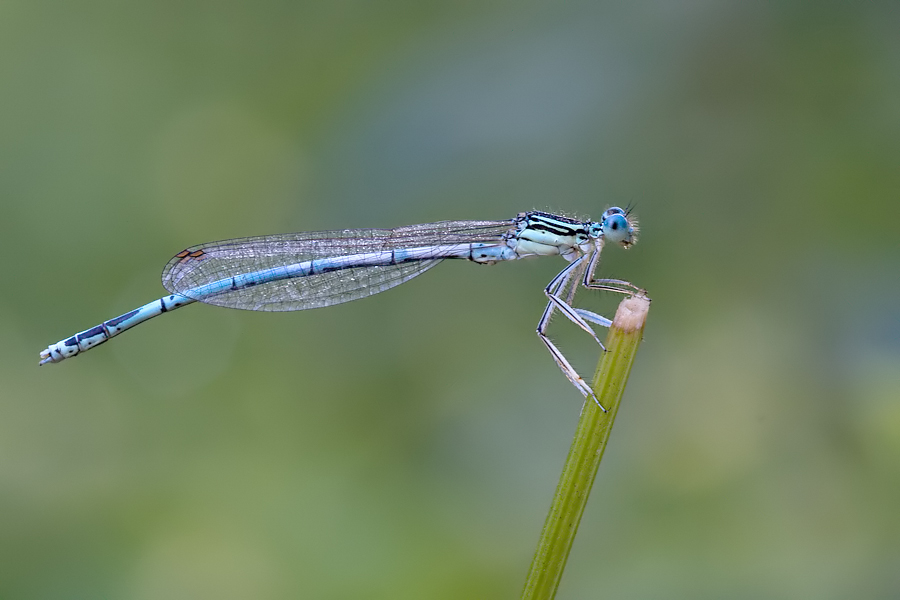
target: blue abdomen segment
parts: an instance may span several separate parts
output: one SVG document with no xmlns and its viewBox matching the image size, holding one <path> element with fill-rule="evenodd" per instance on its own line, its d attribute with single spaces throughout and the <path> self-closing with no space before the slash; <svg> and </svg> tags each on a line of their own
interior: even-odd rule
<svg viewBox="0 0 900 600">
<path fill-rule="evenodd" d="M 173 293 L 52 345 L 40 353 L 40 364 L 56 363 L 99 345 L 122 332 L 163 313 L 197 301 L 218 305 L 255 310 L 299 310 L 330 305 L 377 293 L 416 276 L 444 259 L 466 259 L 486 264 L 519 258 L 506 244 L 490 243 L 460 243 L 385 250 L 320 258 L 230 275 L 225 269 L 205 283 L 197 282 L 190 286 L 172 288 L 191 279 L 168 281 L 164 272 L 164 281 Z M 310 286 L 309 298 L 302 297 L 304 282 L 319 281 L 318 287 Z M 358 274 L 354 277 L 337 276 L 339 271 L 356 270 Z M 203 261 L 204 251 L 184 255 Z M 295 281 L 293 289 L 283 283 Z M 326 286 L 321 283 L 329 278 L 331 285 Z M 383 275 L 379 280 L 376 273 Z"/>
<path fill-rule="evenodd" d="M 39 364 L 56 363 L 101 344 L 116 335 L 160 314 L 194 302 L 194 299 L 178 294 L 173 294 L 151 302 L 139 308 L 109 320 L 64 340 L 51 345 L 40 354 L 41 360 Z"/>
<path fill-rule="evenodd" d="M 231 275 L 219 273 L 213 263 L 190 263 L 198 271 L 206 267 L 207 273 L 200 277 L 192 277 L 190 270 L 182 269 L 176 277 L 168 277 L 164 272 L 164 285 L 172 291 L 209 304 L 253 310 L 299 310 L 327 306 L 377 293 L 419 274 L 444 259 L 466 259 L 482 263 L 491 263 L 518 258 L 506 245 L 482 243 L 466 243 L 394 249 L 319 258 Z M 353 275 L 338 275 L 339 271 L 356 271 Z"/>
</svg>

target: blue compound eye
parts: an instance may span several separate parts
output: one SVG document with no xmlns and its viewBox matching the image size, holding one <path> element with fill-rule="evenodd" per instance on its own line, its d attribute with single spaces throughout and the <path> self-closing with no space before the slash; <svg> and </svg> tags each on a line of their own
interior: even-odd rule
<svg viewBox="0 0 900 600">
<path fill-rule="evenodd" d="M 633 232 L 627 218 L 621 214 L 611 214 L 604 220 L 602 225 L 604 238 L 608 241 L 625 245 L 630 244 Z"/>
</svg>

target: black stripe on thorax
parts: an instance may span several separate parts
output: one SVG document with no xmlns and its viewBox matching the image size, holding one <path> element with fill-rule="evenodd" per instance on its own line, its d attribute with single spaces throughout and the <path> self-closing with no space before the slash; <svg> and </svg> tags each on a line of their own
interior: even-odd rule
<svg viewBox="0 0 900 600">
<path fill-rule="evenodd" d="M 569 223 L 575 225 L 582 225 L 582 222 L 572 218 L 556 215 L 549 213 L 541 211 L 534 211 L 527 213 L 527 217 L 536 217 L 543 218 L 559 222 Z"/>
<path fill-rule="evenodd" d="M 544 231 L 563 236 L 573 236 L 579 233 L 585 233 L 583 223 L 570 219 L 542 213 L 532 213 L 528 221 L 527 228 L 539 231 Z M 568 224 L 576 226 L 574 227 L 567 227 Z"/>
</svg>

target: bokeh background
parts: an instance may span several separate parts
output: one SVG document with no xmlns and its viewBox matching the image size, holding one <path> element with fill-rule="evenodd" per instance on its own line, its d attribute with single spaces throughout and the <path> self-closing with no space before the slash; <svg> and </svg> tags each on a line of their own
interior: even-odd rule
<svg viewBox="0 0 900 600">
<path fill-rule="evenodd" d="M 195 305 L 162 317 L 70 362 L 37 368 L 42 347 L 163 295 L 158 273 L 169 258 L 187 245 L 223 238 L 292 231 L 391 226 L 447 219 L 502 219 L 535 208 L 594 218 L 610 205 L 635 204 L 643 235 L 633 250 L 607 249 L 602 273 L 635 281 L 654 297 L 646 336 L 558 598 L 667 598 L 898 598 L 900 587 L 900 5 L 893 2 L 432 2 L 135 2 L 4 0 L 0 13 L 0 598 L 272 598 L 514 598 L 519 594 L 582 403 L 534 335 L 546 283 L 564 264 L 553 258 L 485 267 L 450 262 L 397 289 L 352 304 L 301 313 L 262 314 Z M 572 326 L 558 319 L 552 334 L 583 371 L 591 371 L 598 350 Z M 611 314 L 618 299 L 583 295 L 583 304 Z"/>
</svg>

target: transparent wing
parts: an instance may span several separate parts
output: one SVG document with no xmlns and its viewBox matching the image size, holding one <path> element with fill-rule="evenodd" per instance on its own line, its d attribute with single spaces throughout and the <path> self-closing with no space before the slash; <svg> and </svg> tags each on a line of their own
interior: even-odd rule
<svg viewBox="0 0 900 600">
<path fill-rule="evenodd" d="M 306 261 L 395 249 L 459 243 L 498 243 L 513 224 L 508 221 L 448 221 L 389 229 L 358 229 L 263 236 L 213 242 L 185 249 L 168 262 L 162 274 L 163 285 L 171 292 L 185 295 L 207 303 L 226 307 L 263 311 L 288 311 L 322 307 L 362 298 L 394 287 L 422 273 L 440 262 L 441 256 L 394 265 L 354 267 L 302 277 L 270 282 L 209 297 L 192 295 L 191 290 L 232 276 L 300 263 Z"/>
</svg>

